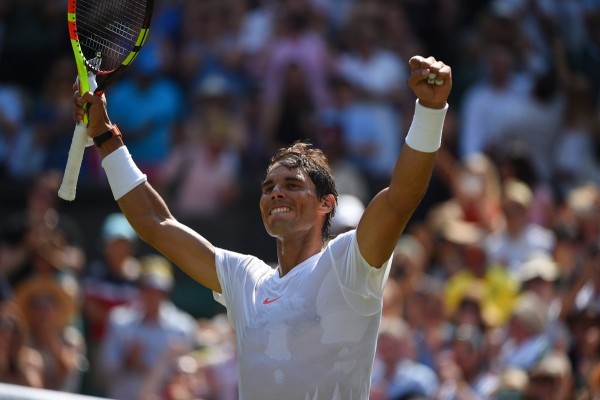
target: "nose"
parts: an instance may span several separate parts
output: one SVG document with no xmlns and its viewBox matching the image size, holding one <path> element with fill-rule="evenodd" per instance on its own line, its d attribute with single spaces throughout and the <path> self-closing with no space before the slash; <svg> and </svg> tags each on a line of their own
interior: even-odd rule
<svg viewBox="0 0 600 400">
<path fill-rule="evenodd" d="M 273 199 L 275 198 L 279 198 L 283 197 L 283 192 L 281 186 L 278 184 L 272 188 L 271 194 L 271 198 Z"/>
</svg>

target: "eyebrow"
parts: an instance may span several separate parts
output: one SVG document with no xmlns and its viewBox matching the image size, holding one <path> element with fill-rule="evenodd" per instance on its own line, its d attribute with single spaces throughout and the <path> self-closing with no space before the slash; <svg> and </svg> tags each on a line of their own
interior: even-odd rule
<svg viewBox="0 0 600 400">
<path fill-rule="evenodd" d="M 306 182 L 302 179 L 298 178 L 294 176 L 295 177 L 287 177 L 283 178 L 284 182 L 294 182 L 302 183 Z M 273 183 L 273 180 L 271 179 L 266 179 L 266 180 L 262 182 L 261 187 L 263 187 L 267 186 Z"/>
</svg>

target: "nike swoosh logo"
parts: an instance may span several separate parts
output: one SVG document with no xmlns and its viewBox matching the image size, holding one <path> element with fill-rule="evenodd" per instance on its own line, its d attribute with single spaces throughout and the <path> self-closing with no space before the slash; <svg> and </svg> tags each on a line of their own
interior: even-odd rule
<svg viewBox="0 0 600 400">
<path fill-rule="evenodd" d="M 265 298 L 265 301 L 264 299 L 263 304 L 267 305 L 272 303 L 276 301 L 282 297 L 283 296 L 278 296 L 280 297 L 277 297 L 273 299 Z"/>
</svg>

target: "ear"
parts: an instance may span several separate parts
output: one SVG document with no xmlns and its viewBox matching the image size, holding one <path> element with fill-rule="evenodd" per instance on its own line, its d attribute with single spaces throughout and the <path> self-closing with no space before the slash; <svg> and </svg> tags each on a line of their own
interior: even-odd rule
<svg viewBox="0 0 600 400">
<path fill-rule="evenodd" d="M 320 209 L 326 214 L 330 213 L 334 208 L 336 203 L 335 198 L 332 194 L 328 194 L 328 195 L 323 196 L 320 201 Z"/>
</svg>

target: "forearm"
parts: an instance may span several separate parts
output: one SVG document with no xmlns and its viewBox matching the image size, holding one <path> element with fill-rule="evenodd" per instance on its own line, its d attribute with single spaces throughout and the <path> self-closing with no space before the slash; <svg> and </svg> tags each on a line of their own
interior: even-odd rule
<svg viewBox="0 0 600 400">
<path fill-rule="evenodd" d="M 99 146 L 100 153 L 103 158 L 103 166 L 106 172 L 115 198 L 124 214 L 141 239 L 164 255 L 171 261 L 198 282 L 210 289 L 220 292 L 221 288 L 216 273 L 214 248 L 211 243 L 197 233 L 177 221 L 172 215 L 163 199 L 145 179 L 145 177 L 137 167 L 124 147 L 121 137 L 117 136 L 111 138 Z"/>
<path fill-rule="evenodd" d="M 441 145 L 441 140 L 443 125 L 447 108 L 446 104 L 441 108 L 437 105 L 426 105 L 420 101 L 415 104 L 415 114 L 401 152 L 394 169 L 392 176 L 388 193 L 389 201 L 394 205 L 401 205 L 402 209 L 412 214 L 426 192 L 435 163 L 436 155 Z"/>
<path fill-rule="evenodd" d="M 441 142 L 441 130 L 446 109 L 437 110 L 428 108 L 423 112 L 416 113 L 405 144 L 400 153 L 393 172 L 389 187 L 377 195 L 369 205 L 362 218 L 357 232 L 359 244 L 364 257 L 370 264 L 375 266 L 382 265 L 392 253 L 395 246 L 407 223 L 422 199 L 427 189 L 435 163 L 436 154 Z"/>
</svg>

